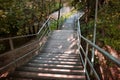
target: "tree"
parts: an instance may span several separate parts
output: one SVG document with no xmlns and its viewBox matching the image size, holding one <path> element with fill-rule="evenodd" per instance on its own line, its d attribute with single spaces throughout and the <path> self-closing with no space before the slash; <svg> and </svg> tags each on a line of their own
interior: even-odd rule
<svg viewBox="0 0 120 80">
<path fill-rule="evenodd" d="M 2 37 L 15 36 L 19 35 L 32 34 L 37 32 L 38 30 L 42 25 L 47 18 L 48 15 L 59 8 L 58 4 L 59 3 L 55 1 L 57 0 L 52 1 L 54 0 L 0 0 L 0 25 L 1 23 L 0 28 L 1 26 L 0 32 L 0 36 Z"/>
<path fill-rule="evenodd" d="M 59 9 L 58 14 L 57 26 L 57 29 L 59 29 L 59 21 L 60 17 L 61 13 L 60 15 L 60 9 Z M 62 0 L 60 0 L 59 4 L 59 8 L 60 8 L 62 3 Z"/>
</svg>

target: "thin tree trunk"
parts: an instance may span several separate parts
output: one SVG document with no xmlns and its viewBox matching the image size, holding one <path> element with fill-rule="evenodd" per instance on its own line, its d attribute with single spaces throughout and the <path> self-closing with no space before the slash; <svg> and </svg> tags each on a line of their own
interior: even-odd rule
<svg viewBox="0 0 120 80">
<path fill-rule="evenodd" d="M 59 29 L 59 22 L 60 16 L 60 12 L 61 2 L 63 1 L 60 0 L 59 5 L 59 9 L 57 22 L 57 29 Z"/>
</svg>

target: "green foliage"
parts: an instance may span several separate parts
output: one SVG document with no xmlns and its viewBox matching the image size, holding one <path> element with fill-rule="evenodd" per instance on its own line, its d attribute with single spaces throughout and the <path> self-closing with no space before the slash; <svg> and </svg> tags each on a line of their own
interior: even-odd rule
<svg viewBox="0 0 120 80">
<path fill-rule="evenodd" d="M 120 6 L 120 1 L 118 0 L 109 0 L 107 4 L 103 4 L 102 2 L 102 5 L 101 3 L 102 7 L 99 7 L 98 14 L 97 29 L 97 41 L 101 41 L 104 42 L 105 45 L 109 45 L 113 47 L 115 49 L 119 51 L 120 49 L 120 36 L 119 38 L 120 34 L 119 32 L 120 30 L 120 8 L 119 4 Z M 88 22 L 86 26 L 86 24 L 82 24 L 81 29 L 82 27 L 82 32 L 84 35 L 84 36 L 88 37 L 92 37 L 94 24 L 94 18 L 89 17 L 89 22 Z M 90 15 L 93 15 L 91 11 Z M 100 3 L 101 0 L 99 0 Z M 93 11 L 94 13 L 94 10 Z"/>
<path fill-rule="evenodd" d="M 72 0 L 71 3 L 71 5 L 75 7 L 77 10 L 80 10 L 84 8 L 85 7 L 84 2 L 84 1 L 79 2 L 81 1 L 79 0 Z"/>
<path fill-rule="evenodd" d="M 64 15 L 60 17 L 59 22 L 59 27 L 61 27 L 61 26 L 66 19 L 67 18 L 68 18 L 73 14 L 77 11 L 76 10 L 72 10 L 70 13 L 64 14 Z M 51 30 L 56 30 L 57 28 L 57 21 L 52 21 L 50 24 Z"/>
<path fill-rule="evenodd" d="M 57 28 L 57 20 L 55 21 L 51 21 L 50 26 L 51 30 L 56 30 Z M 59 22 L 59 29 L 63 23 L 65 19 L 65 17 L 60 17 Z"/>
<path fill-rule="evenodd" d="M 91 22 L 90 20 L 88 24 L 81 24 L 81 32 L 83 36 L 92 41 L 93 39 L 93 34 L 94 22 L 92 19 Z"/>
<path fill-rule="evenodd" d="M 120 15 L 119 11 L 120 13 L 120 8 L 119 4 L 120 4 L 119 0 L 114 0 L 116 1 L 110 0 L 109 4 L 105 6 L 99 10 L 98 23 L 98 29 L 99 31 L 98 35 L 99 37 L 97 38 L 103 41 L 104 41 L 105 45 L 109 45 L 113 47 L 114 48 L 119 51 L 120 49 L 120 37 L 119 37 L 120 35 L 119 30 L 120 32 L 120 27 L 119 29 L 120 23 Z"/>
<path fill-rule="evenodd" d="M 52 21 L 50 24 L 51 31 L 52 30 L 56 30 L 57 28 L 57 21 Z"/>
<path fill-rule="evenodd" d="M 59 2 L 56 2 L 56 0 L 0 0 L 0 38 L 8 37 L 19 36 L 24 35 L 37 33 L 38 31 L 51 13 L 59 9 Z M 4 42 L 0 42 L 0 53 L 3 53 L 10 50 L 9 42 L 7 40 L 7 43 L 3 41 Z M 19 47 L 29 41 L 31 41 L 26 39 L 28 38 L 20 38 L 22 39 L 14 40 L 13 39 L 14 46 L 15 48 Z M 30 39 L 32 39 L 31 37 Z"/>
<path fill-rule="evenodd" d="M 43 23 L 46 19 L 48 15 L 54 11 L 59 9 L 59 3 L 54 0 L 55 1 L 43 0 L 0 0 L 0 25 L 1 23 L 0 28 L 1 28 L 0 31 L 0 36 L 3 37 L 15 36 L 20 35 L 29 34 L 35 32 L 32 28 L 34 27 L 34 28 L 39 29 L 42 24 L 40 24 L 38 23 Z M 38 24 L 35 28 L 35 25 L 33 25 L 37 23 Z"/>
</svg>

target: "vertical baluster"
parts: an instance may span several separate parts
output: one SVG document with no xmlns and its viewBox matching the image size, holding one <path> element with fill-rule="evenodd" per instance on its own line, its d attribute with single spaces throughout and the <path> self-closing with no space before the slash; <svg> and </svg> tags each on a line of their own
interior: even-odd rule
<svg viewBox="0 0 120 80">
<path fill-rule="evenodd" d="M 46 24 L 46 30 L 47 28 L 46 34 L 49 35 L 49 31 L 50 31 L 48 24 L 49 20 Z"/>
<path fill-rule="evenodd" d="M 55 27 L 56 27 L 55 29 L 57 30 L 57 24 L 57 20 L 53 22 L 54 26 Z"/>
<path fill-rule="evenodd" d="M 89 44 L 87 42 L 86 47 L 86 55 L 88 58 L 88 50 Z M 84 71 L 87 65 L 87 59 L 85 57 L 85 66 Z"/>
<path fill-rule="evenodd" d="M 96 4 L 95 13 L 95 17 L 94 28 L 93 41 L 94 45 L 96 42 L 96 32 L 97 22 L 97 18 L 98 6 L 98 0 L 96 0 Z M 94 66 L 94 57 L 95 53 L 94 55 L 95 49 L 93 46 L 92 53 L 92 57 L 91 61 Z"/>
<path fill-rule="evenodd" d="M 74 30 L 76 27 L 76 18 L 74 16 Z"/>
<path fill-rule="evenodd" d="M 86 73 L 87 79 L 90 80 L 89 74 L 87 70 L 87 59 L 85 57 L 85 61 L 84 70 Z M 88 57 L 88 53 L 89 45 L 87 42 L 86 47 L 86 52 L 85 52 L 87 57 Z"/>
<path fill-rule="evenodd" d="M 49 29 L 50 34 L 51 33 L 51 29 L 50 22 L 51 24 L 50 19 L 47 24 L 47 25 Z"/>
<path fill-rule="evenodd" d="M 15 51 L 13 51 L 14 49 L 13 39 L 11 38 L 9 38 L 9 42 L 11 51 L 12 51 L 14 52 L 10 55 L 13 57 L 12 59 L 14 62 L 16 58 L 15 55 Z M 15 62 L 13 66 L 16 67 L 17 65 Z"/>
<path fill-rule="evenodd" d="M 94 45 L 96 42 L 96 32 L 97 22 L 97 18 L 98 6 L 98 0 L 96 0 L 95 9 L 95 18 L 94 27 L 93 40 Z M 92 51 L 92 56 L 91 61 L 93 66 L 94 66 L 94 62 L 95 54 L 95 48 L 93 46 Z M 91 74 L 92 76 L 93 72 L 91 69 Z"/>
<path fill-rule="evenodd" d="M 12 38 L 9 38 L 10 49 L 13 50 L 14 48 Z"/>
</svg>

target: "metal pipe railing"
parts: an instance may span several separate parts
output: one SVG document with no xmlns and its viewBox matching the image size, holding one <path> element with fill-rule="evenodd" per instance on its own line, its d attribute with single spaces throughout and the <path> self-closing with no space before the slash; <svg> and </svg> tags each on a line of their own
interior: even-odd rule
<svg viewBox="0 0 120 80">
<path fill-rule="evenodd" d="M 83 65 L 84 69 L 84 71 L 86 74 L 88 80 L 90 80 L 90 78 L 88 72 L 86 68 L 86 65 Z M 80 42 L 80 40 L 79 33 L 77 31 L 78 41 L 78 45 L 77 43 L 78 48 L 79 51 L 80 49 L 82 47 L 79 46 Z M 79 53 L 81 60 L 82 64 L 85 64 L 84 60 L 80 51 L 79 52 Z"/>
<path fill-rule="evenodd" d="M 0 41 L 11 39 L 21 38 L 28 37 L 36 36 L 38 34 L 28 34 L 30 35 L 25 35 L 12 37 L 0 39 Z"/>
<path fill-rule="evenodd" d="M 96 33 L 97 23 L 97 19 L 98 7 L 98 0 L 96 0 L 95 9 L 95 16 L 94 27 L 93 40 L 94 45 L 96 42 Z M 95 48 L 93 46 L 92 53 L 92 57 L 91 61 L 94 66 L 94 62 L 95 52 Z"/>
<path fill-rule="evenodd" d="M 42 29 L 47 25 L 50 20 L 52 20 L 57 21 L 53 18 L 49 17 L 39 30 L 36 34 L 32 34 L 19 36 L 12 37 L 0 39 L 0 41 L 10 40 L 9 41 L 10 49 L 13 50 L 14 48 L 13 41 L 11 40 L 15 39 L 28 37 L 38 36 Z M 49 28 L 50 28 L 50 27 L 49 26 Z"/>
<path fill-rule="evenodd" d="M 87 80 L 90 80 L 90 76 L 88 75 L 90 75 L 87 70 L 87 62 L 89 64 L 90 68 L 94 74 L 97 79 L 98 80 L 100 80 L 100 77 L 97 72 L 94 68 L 93 64 L 91 60 L 91 59 L 88 58 L 88 48 L 89 46 L 88 45 L 92 46 L 92 48 L 94 48 L 101 52 L 101 54 L 102 54 L 113 62 L 117 65 L 120 66 L 120 60 L 114 57 L 104 50 L 98 46 L 94 43 L 89 40 L 83 36 L 82 37 L 80 25 L 80 20 L 79 22 L 81 15 L 77 20 L 77 28 L 78 42 L 78 47 L 80 55 L 81 60 L 84 67 L 85 72 L 87 77 Z M 86 43 L 86 52 L 83 48 L 81 42 L 81 40 L 84 40 Z M 84 58 L 82 55 L 83 52 Z M 82 54 L 81 52 L 82 50 Z"/>
<path fill-rule="evenodd" d="M 86 53 L 81 45 L 80 47 L 84 55 L 86 60 L 87 60 L 88 63 L 95 75 L 98 80 L 100 80 L 100 78 L 99 77 L 92 64 L 92 62 L 91 62 L 86 54 Z M 85 67 L 84 67 L 86 70 L 86 66 L 84 62 Z M 88 72 L 87 73 L 88 75 Z"/>
<path fill-rule="evenodd" d="M 107 52 L 96 45 L 84 37 L 82 36 L 80 37 L 92 46 L 98 50 L 105 56 L 113 62 L 119 66 L 120 66 L 120 60 L 116 58 L 111 55 L 109 55 L 111 54 Z"/>
<path fill-rule="evenodd" d="M 48 26 L 48 24 L 50 20 L 54 20 L 54 21 L 57 21 L 54 19 L 50 17 L 47 19 L 46 22 L 43 24 L 43 26 L 39 29 L 38 33 L 35 34 L 30 34 L 30 35 L 16 36 L 16 37 L 4 38 L 4 39 L 0 39 L 0 41 L 9 40 L 10 39 L 11 41 L 10 41 L 11 43 L 10 43 L 12 46 L 13 47 L 12 39 L 23 38 L 23 37 L 32 37 L 32 36 L 38 36 L 39 37 L 38 40 L 35 41 L 22 47 L 15 49 L 14 51 L 12 47 L 12 53 L 16 52 L 17 50 L 22 50 L 24 48 L 31 45 L 32 43 L 33 45 L 37 43 L 39 43 L 44 36 L 48 35 L 51 32 L 50 27 Z M 15 64 L 18 61 L 26 57 L 27 56 L 34 52 L 34 51 L 36 51 L 41 48 L 37 48 L 30 51 L 30 52 L 26 53 L 26 54 L 18 58 L 13 60 L 14 60 L 7 64 L 8 64 L 2 67 L 0 67 L 0 71 L 2 71 L 4 69 L 12 65 L 12 64 Z M 0 55 L 0 57 L 5 56 L 6 54 Z M 14 57 L 15 55 L 13 54 Z M 50 31 L 48 31 L 49 29 Z M 44 29 L 44 28 L 46 28 Z M 49 32 L 49 33 L 48 32 Z M 39 36 L 40 36 L 40 37 Z"/>
<path fill-rule="evenodd" d="M 22 59 L 35 51 L 39 49 L 38 48 L 36 49 L 35 49 L 22 56 L 18 58 L 6 65 L 2 67 L 0 67 L 0 71 L 8 67 L 13 64 L 14 64 L 18 61 Z"/>
</svg>

